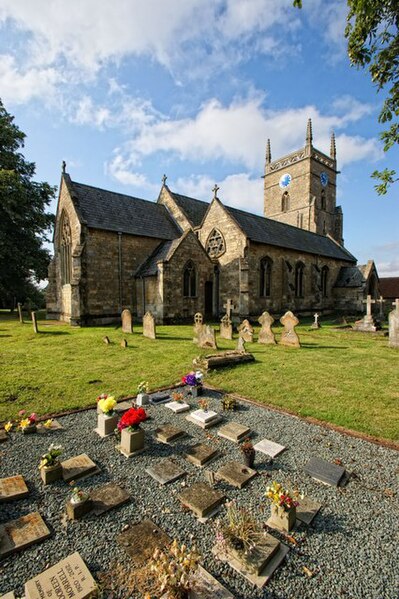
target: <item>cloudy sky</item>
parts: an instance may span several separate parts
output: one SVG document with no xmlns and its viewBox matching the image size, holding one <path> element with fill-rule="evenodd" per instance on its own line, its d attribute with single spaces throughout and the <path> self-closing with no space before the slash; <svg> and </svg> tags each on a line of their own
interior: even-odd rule
<svg viewBox="0 0 399 599">
<path fill-rule="evenodd" d="M 374 169 L 396 168 L 399 163 L 398 149 L 384 155 L 379 137 L 378 115 L 383 98 L 371 84 L 368 74 L 349 67 L 344 36 L 346 2 L 338 0 L 305 0 L 302 12 L 292 8 L 292 0 L 48 0 L 0 0 L 0 97 L 27 137 L 24 154 L 37 164 L 37 178 L 58 186 L 62 159 L 67 161 L 67 171 L 77 181 L 156 201 L 163 173 L 167 173 L 169 186 L 175 191 L 210 201 L 214 182 L 219 183 L 222 202 L 261 214 L 263 201 L 262 179 L 266 139 L 270 137 L 273 159 L 304 145 L 307 118 L 313 119 L 314 146 L 328 153 L 330 132 L 335 130 L 339 170 L 338 201 L 343 207 L 345 244 L 361 264 L 374 257 L 380 276 L 399 275 L 399 184 L 385 197 L 377 197 L 370 174 Z"/>
</svg>

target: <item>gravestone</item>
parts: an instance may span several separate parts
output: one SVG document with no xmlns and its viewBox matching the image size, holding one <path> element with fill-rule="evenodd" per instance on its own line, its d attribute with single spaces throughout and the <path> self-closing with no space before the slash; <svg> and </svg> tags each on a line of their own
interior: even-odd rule
<svg viewBox="0 0 399 599">
<path fill-rule="evenodd" d="M 271 457 L 274 458 L 276 457 L 286 449 L 286 447 L 274 442 L 267 439 L 264 439 L 254 445 L 254 449 Z"/>
<path fill-rule="evenodd" d="M 285 327 L 280 340 L 280 345 L 291 347 L 300 348 L 300 342 L 298 337 L 295 331 L 295 327 L 299 324 L 299 320 L 291 311 L 287 311 L 280 319 L 281 324 Z"/>
<path fill-rule="evenodd" d="M 242 323 L 239 325 L 238 330 L 239 336 L 246 342 L 253 342 L 253 336 L 254 330 L 252 326 L 247 319 L 244 319 Z"/>
<path fill-rule="evenodd" d="M 125 490 L 115 483 L 110 483 L 94 489 L 90 493 L 90 498 L 93 503 L 93 511 L 96 516 L 100 515 L 108 511 L 126 503 L 130 500 L 130 495 Z"/>
<path fill-rule="evenodd" d="M 107 345 L 109 345 L 111 343 L 109 338 L 108 336 L 104 336 L 103 338 L 103 342 Z"/>
<path fill-rule="evenodd" d="M 305 496 L 299 499 L 299 504 L 296 509 L 296 519 L 301 521 L 304 525 L 310 525 L 322 506 L 322 504 L 316 502 Z"/>
<path fill-rule="evenodd" d="M 18 302 L 17 305 L 19 320 L 19 321 L 22 325 L 24 323 L 22 309 L 22 304 Z"/>
<path fill-rule="evenodd" d="M 49 537 L 51 533 L 41 516 L 38 512 L 32 512 L 15 520 L 7 522 L 0 526 L 0 557 L 4 557 L 26 548 Z"/>
<path fill-rule="evenodd" d="M 184 402 L 179 402 L 173 401 L 165 404 L 165 407 L 173 411 L 173 412 L 177 414 L 185 412 L 190 410 L 190 405 Z"/>
<path fill-rule="evenodd" d="M 37 320 L 37 316 L 36 312 L 32 311 L 31 314 L 32 322 L 34 333 L 39 333 Z"/>
<path fill-rule="evenodd" d="M 155 430 L 155 435 L 157 439 L 162 442 L 167 444 L 180 438 L 186 435 L 186 432 L 173 426 L 169 424 L 165 424 Z"/>
<path fill-rule="evenodd" d="M 397 300 L 391 305 L 395 306 L 395 309 L 389 313 L 389 347 L 399 349 L 399 299 L 395 299 Z"/>
<path fill-rule="evenodd" d="M 25 497 L 30 493 L 24 479 L 21 475 L 17 475 L 12 477 L 4 478 L 0 479 L 0 502 L 18 499 Z"/>
<path fill-rule="evenodd" d="M 214 489 L 204 482 L 197 482 L 190 487 L 184 490 L 178 497 L 182 504 L 188 508 L 199 518 L 204 519 L 212 516 L 219 510 L 225 498 L 224 494 Z"/>
<path fill-rule="evenodd" d="M 186 416 L 186 420 L 201 427 L 201 428 L 206 429 L 211 427 L 217 424 L 221 421 L 221 417 L 215 412 L 211 410 L 204 411 L 200 409 L 192 412 Z"/>
<path fill-rule="evenodd" d="M 321 328 L 321 323 L 320 325 L 318 318 L 319 320 L 319 314 L 316 312 L 314 315 L 314 321 L 311 326 L 312 329 L 317 329 Z"/>
<path fill-rule="evenodd" d="M 232 340 L 233 336 L 233 331 L 232 322 L 228 315 L 227 314 L 222 317 L 220 324 L 220 333 L 219 333 L 221 338 L 229 340 Z"/>
<path fill-rule="evenodd" d="M 51 426 L 48 427 L 44 426 L 43 422 L 37 424 L 37 433 L 42 434 L 53 433 L 59 431 L 64 430 L 64 428 L 60 423 L 60 422 L 55 419 L 52 419 Z"/>
<path fill-rule="evenodd" d="M 62 462 L 61 461 L 62 470 L 63 474 L 62 474 L 64 482 L 69 482 L 73 480 L 77 480 L 83 477 L 90 476 L 96 474 L 100 471 L 96 464 L 91 460 L 87 454 L 81 454 L 71 458 Z"/>
<path fill-rule="evenodd" d="M 145 470 L 150 476 L 163 485 L 173 482 L 182 477 L 186 475 L 187 473 L 170 459 L 163 459 Z"/>
<path fill-rule="evenodd" d="M 258 343 L 265 344 L 276 344 L 275 336 L 271 329 L 274 319 L 267 311 L 264 311 L 260 317 L 259 317 L 258 321 L 261 325 L 261 327 L 258 338 Z"/>
<path fill-rule="evenodd" d="M 0 596 L 0 599 L 16 599 L 13 591 L 11 591 L 5 594 Z"/>
<path fill-rule="evenodd" d="M 133 560 L 136 566 L 143 566 L 148 560 L 152 558 L 155 549 L 163 549 L 170 544 L 170 539 L 155 523 L 147 518 L 138 524 L 130 525 L 129 528 L 117 536 L 117 541 Z"/>
<path fill-rule="evenodd" d="M 198 344 L 198 342 L 199 336 L 202 331 L 203 325 L 203 315 L 199 312 L 194 315 L 193 337 L 193 342 L 197 344 Z"/>
<path fill-rule="evenodd" d="M 385 301 L 382 295 L 380 295 L 380 296 L 376 301 L 379 305 L 379 314 L 380 320 L 383 320 L 384 318 L 384 305 Z"/>
<path fill-rule="evenodd" d="M 244 487 L 249 481 L 257 475 L 256 470 L 248 467 L 243 463 L 235 461 L 230 461 L 222 466 L 217 472 L 216 474 L 218 477 L 223 479 L 235 487 L 240 489 Z"/>
<path fill-rule="evenodd" d="M 197 569 L 193 575 L 191 575 L 192 585 L 193 588 L 190 591 L 190 599 L 234 599 L 234 596 L 219 582 L 200 565 L 199 564 Z"/>
<path fill-rule="evenodd" d="M 75 552 L 37 576 L 25 583 L 25 595 L 26 599 L 42 599 L 45 597 L 51 599 L 88 599 L 91 597 L 97 596 L 98 590 L 97 584 L 79 553 Z"/>
<path fill-rule="evenodd" d="M 125 349 L 126 348 L 128 347 L 128 343 L 126 339 L 123 339 L 120 344 L 121 347 Z"/>
<path fill-rule="evenodd" d="M 244 339 L 240 336 L 238 339 L 236 350 L 237 352 L 244 353 L 246 352 Z"/>
<path fill-rule="evenodd" d="M 306 473 L 316 480 L 331 486 L 338 486 L 345 473 L 345 467 L 330 463 L 322 459 L 316 457 L 309 460 L 304 469 Z"/>
<path fill-rule="evenodd" d="M 205 444 L 198 443 L 188 448 L 187 448 L 185 456 L 187 460 L 197 466 L 201 467 L 219 455 L 219 451 Z"/>
<path fill-rule="evenodd" d="M 200 348 L 208 348 L 217 349 L 214 329 L 208 325 L 203 325 L 198 337 L 198 344 Z"/>
<path fill-rule="evenodd" d="M 122 330 L 122 332 L 130 334 L 133 332 L 132 321 L 132 315 L 130 310 L 128 309 L 124 309 L 121 314 Z"/>
<path fill-rule="evenodd" d="M 156 339 L 156 328 L 155 319 L 153 315 L 150 311 L 147 311 L 144 316 L 143 319 L 143 336 L 152 339 Z"/>
<path fill-rule="evenodd" d="M 155 404 L 153 405 L 162 404 L 169 402 L 171 398 L 169 393 L 165 392 L 159 392 L 152 394 L 150 397 L 150 403 Z"/>
<path fill-rule="evenodd" d="M 366 315 L 361 319 L 355 322 L 353 326 L 353 330 L 357 331 L 366 332 L 376 332 L 380 328 L 374 320 L 372 313 L 372 305 L 376 301 L 371 299 L 371 295 L 367 295 L 367 299 L 362 302 L 366 304 Z"/>
<path fill-rule="evenodd" d="M 226 314 L 230 321 L 232 319 L 232 315 L 233 311 L 236 307 L 233 303 L 233 302 L 229 297 L 226 302 L 227 303 L 222 306 L 226 309 Z"/>
<path fill-rule="evenodd" d="M 249 435 L 250 431 L 250 428 L 235 422 L 230 422 L 225 425 L 218 430 L 218 436 L 237 443 Z"/>
</svg>

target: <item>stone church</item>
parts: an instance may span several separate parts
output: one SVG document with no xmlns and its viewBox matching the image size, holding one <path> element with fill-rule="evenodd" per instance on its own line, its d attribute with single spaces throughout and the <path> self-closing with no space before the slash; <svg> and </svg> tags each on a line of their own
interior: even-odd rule
<svg viewBox="0 0 399 599">
<path fill-rule="evenodd" d="M 336 205 L 337 160 L 334 133 L 331 137 L 330 156 L 313 147 L 312 125 L 310 119 L 307 126 L 305 146 L 299 150 L 272 161 L 270 141 L 267 142 L 264 181 L 264 217 L 228 206 L 218 197 L 216 184 L 210 203 L 179 194 L 169 188 L 165 177 L 156 203 L 74 182 L 63 166 L 54 234 L 54 257 L 49 268 L 49 283 L 47 291 L 47 316 L 78 325 L 103 324 L 119 321 L 122 309 L 128 308 L 138 317 L 151 310 L 159 322 L 172 322 L 192 318 L 197 311 L 209 318 L 222 316 L 227 298 L 233 301 L 235 316 L 256 318 L 265 310 L 278 314 L 290 309 L 296 313 L 343 311 L 363 311 L 363 299 L 368 293 L 377 298 L 379 293 L 378 275 L 373 261 L 358 267 L 356 259 L 344 246 L 342 208 Z"/>
</svg>

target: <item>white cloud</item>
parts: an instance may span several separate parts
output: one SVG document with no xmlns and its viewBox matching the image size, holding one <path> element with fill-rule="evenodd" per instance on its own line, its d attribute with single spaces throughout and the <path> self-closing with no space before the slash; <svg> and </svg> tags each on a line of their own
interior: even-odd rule
<svg viewBox="0 0 399 599">
<path fill-rule="evenodd" d="M 24 71 L 19 69 L 13 56 L 6 54 L 0 55 L 0 66 L 1 96 L 4 103 L 13 102 L 17 104 L 22 104 L 37 98 L 45 98 L 49 99 L 53 98 L 56 90 L 56 86 L 62 81 L 62 76 L 53 68 L 31 68 Z"/>
<path fill-rule="evenodd" d="M 377 270 L 380 276 L 385 277 L 394 277 L 399 276 L 399 258 L 395 258 L 391 260 L 384 262 L 377 262 Z"/>
<path fill-rule="evenodd" d="M 148 194 L 155 196 L 159 193 L 160 185 L 155 185 L 148 181 L 147 177 L 141 173 L 134 172 L 135 163 L 128 159 L 124 159 L 119 153 L 107 164 L 105 164 L 105 172 L 124 185 L 128 185 L 141 190 L 145 190 Z"/>
</svg>

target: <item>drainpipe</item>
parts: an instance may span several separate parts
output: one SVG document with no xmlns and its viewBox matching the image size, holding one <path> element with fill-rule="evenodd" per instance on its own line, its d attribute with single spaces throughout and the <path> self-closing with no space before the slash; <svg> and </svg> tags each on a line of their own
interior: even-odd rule
<svg viewBox="0 0 399 599">
<path fill-rule="evenodd" d="M 145 297 L 145 278 L 143 277 L 141 277 L 142 285 L 142 297 L 143 313 L 143 317 L 146 312 Z"/>
<path fill-rule="evenodd" d="M 123 311 L 122 310 L 123 291 L 122 286 L 122 232 L 118 232 L 118 266 L 119 288 L 119 312 Z"/>
</svg>

